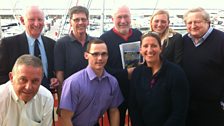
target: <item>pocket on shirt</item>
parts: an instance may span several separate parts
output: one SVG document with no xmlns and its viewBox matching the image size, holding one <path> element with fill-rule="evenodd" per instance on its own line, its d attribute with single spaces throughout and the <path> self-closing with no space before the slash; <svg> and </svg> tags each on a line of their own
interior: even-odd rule
<svg viewBox="0 0 224 126">
<path fill-rule="evenodd" d="M 30 126 L 41 126 L 41 121 L 36 121 L 30 120 Z"/>
</svg>

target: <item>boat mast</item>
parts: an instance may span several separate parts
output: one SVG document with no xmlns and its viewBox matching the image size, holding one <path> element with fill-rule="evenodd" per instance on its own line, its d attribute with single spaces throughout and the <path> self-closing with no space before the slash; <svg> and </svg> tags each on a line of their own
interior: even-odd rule
<svg viewBox="0 0 224 126">
<path fill-rule="evenodd" d="M 62 34 L 65 29 L 66 28 L 64 28 L 67 22 L 66 22 L 68 17 L 68 13 L 70 8 L 72 4 L 72 0 L 69 1 L 71 2 L 68 2 L 68 4 L 65 10 L 64 14 L 62 18 L 62 21 L 60 25 L 60 29 L 59 30 L 57 39 L 61 37 Z M 76 2 L 76 7 L 78 4 L 78 0 Z M 70 30 L 69 31 L 70 33 Z"/>
<path fill-rule="evenodd" d="M 1 15 L 0 17 L 0 41 L 2 38 L 2 34 L 1 21 Z"/>
<path fill-rule="evenodd" d="M 100 28 L 101 32 L 100 34 L 103 34 L 104 32 L 104 22 L 105 14 L 104 16 L 105 10 L 105 0 L 103 0 L 102 4 L 103 3 L 102 8 L 101 12 L 102 10 L 101 17 L 101 28 L 100 26 L 101 30 Z"/>
</svg>

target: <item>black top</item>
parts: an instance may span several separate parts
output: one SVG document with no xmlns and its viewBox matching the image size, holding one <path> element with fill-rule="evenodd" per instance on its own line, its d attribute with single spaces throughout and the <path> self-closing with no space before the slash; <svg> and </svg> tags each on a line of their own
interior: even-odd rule
<svg viewBox="0 0 224 126">
<path fill-rule="evenodd" d="M 190 95 L 190 104 L 188 111 L 189 111 L 187 123 L 188 126 L 224 126 L 224 112 L 220 104 L 220 101 L 224 101 L 224 33 L 218 30 L 214 29 L 213 30 L 210 35 L 206 38 L 202 44 L 196 47 L 191 39 L 187 34 L 183 37 L 184 41 L 183 64 L 184 71 L 185 71 L 189 81 L 191 94 Z"/>
<path fill-rule="evenodd" d="M 211 33 L 200 46 L 196 47 L 191 39 L 188 35 L 183 36 L 184 42 L 183 64 L 184 71 L 185 71 L 189 81 L 191 89 L 191 99 L 202 101 L 214 102 L 218 102 L 222 99 L 224 98 L 224 33 L 215 29 L 211 32 Z"/>
<path fill-rule="evenodd" d="M 24 54 L 29 54 L 29 50 L 28 41 L 25 32 L 23 33 L 18 35 L 5 38 L 3 38 L 0 42 L 0 84 L 2 84 L 9 80 L 9 79 L 8 75 L 11 71 L 15 62 L 18 57 Z M 46 54 L 48 66 L 48 82 L 50 78 L 54 77 L 54 50 L 55 42 L 54 40 L 44 36 L 41 36 L 44 46 Z M 49 89 L 50 87 L 50 85 L 44 85 L 45 87 Z"/>
<path fill-rule="evenodd" d="M 59 39 L 56 43 L 54 51 L 55 59 L 55 70 L 58 71 L 63 71 L 64 73 L 64 79 L 65 79 L 74 73 L 84 68 L 88 65 L 88 61 L 84 58 L 84 53 L 86 50 L 87 45 L 90 40 L 94 38 L 90 36 L 87 36 L 84 46 L 75 38 L 74 38 L 71 33 L 70 35 L 68 35 Z"/>
<path fill-rule="evenodd" d="M 156 76 L 157 80 L 155 84 L 151 87 L 150 82 L 153 76 L 150 68 L 146 66 L 146 64 L 141 65 L 134 70 L 131 81 L 129 93 L 129 110 L 131 121 L 133 126 L 185 126 L 185 119 L 187 112 L 189 92 L 188 82 L 184 73 L 182 69 L 177 65 L 165 60 L 161 68 L 158 72 Z"/>
<path fill-rule="evenodd" d="M 132 35 L 127 39 L 129 40 L 125 40 L 114 32 L 112 28 L 111 30 L 110 30 L 106 32 L 102 35 L 99 37 L 104 41 L 105 41 L 107 46 L 109 55 L 108 60 L 106 66 L 106 70 L 111 74 L 116 77 L 118 81 L 122 92 L 125 98 L 127 98 L 128 92 L 128 83 L 129 85 L 127 69 L 123 69 L 122 64 L 120 50 L 119 45 L 123 43 L 128 43 L 133 42 L 140 41 L 140 38 L 142 34 L 139 30 L 135 29 L 131 29 L 132 31 Z"/>
<path fill-rule="evenodd" d="M 163 51 L 162 51 L 161 55 L 170 61 L 177 64 L 181 64 L 182 60 L 183 50 L 183 39 L 181 34 L 177 33 L 175 34 L 171 37 L 170 37 L 166 40 L 165 40 L 163 45 L 162 48 Z"/>
</svg>

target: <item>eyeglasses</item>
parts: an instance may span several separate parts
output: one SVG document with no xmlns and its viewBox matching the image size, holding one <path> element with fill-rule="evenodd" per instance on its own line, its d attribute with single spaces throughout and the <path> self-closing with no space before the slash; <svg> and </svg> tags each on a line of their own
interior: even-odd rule
<svg viewBox="0 0 224 126">
<path fill-rule="evenodd" d="M 92 56 L 96 58 L 97 57 L 102 56 L 103 57 L 107 57 L 108 55 L 108 53 L 106 52 L 101 52 L 103 53 L 97 52 L 93 52 L 95 53 L 86 52 L 88 53 L 92 55 Z"/>
<path fill-rule="evenodd" d="M 199 25 L 203 23 L 203 22 L 207 22 L 203 20 L 196 20 L 194 21 L 188 21 L 187 20 L 186 25 L 190 25 L 194 24 L 195 25 Z"/>
<path fill-rule="evenodd" d="M 73 20 L 73 21 L 77 23 L 81 21 L 80 20 L 83 22 L 85 22 L 89 19 L 83 18 L 76 18 L 71 20 Z"/>
</svg>

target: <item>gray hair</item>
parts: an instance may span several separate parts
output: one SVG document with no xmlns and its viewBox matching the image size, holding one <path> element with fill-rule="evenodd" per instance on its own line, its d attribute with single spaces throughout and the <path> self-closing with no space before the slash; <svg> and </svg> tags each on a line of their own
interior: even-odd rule
<svg viewBox="0 0 224 126">
<path fill-rule="evenodd" d="M 37 68 L 41 68 L 43 72 L 43 68 L 42 63 L 40 59 L 38 57 L 27 54 L 23 54 L 25 55 L 20 56 L 16 61 L 13 67 L 12 71 L 14 72 L 18 67 L 19 66 L 23 65 L 30 66 Z"/>
<path fill-rule="evenodd" d="M 119 10 L 122 8 L 124 8 L 128 10 L 129 10 L 129 15 L 131 16 L 130 8 L 126 5 L 115 5 L 113 9 L 112 10 L 112 17 L 114 18 L 116 14 L 118 11 Z"/>
<path fill-rule="evenodd" d="M 211 22 L 210 18 L 209 13 L 205 11 L 206 10 L 201 7 L 196 7 L 198 8 L 193 8 L 187 11 L 184 15 L 184 22 L 186 23 L 187 18 L 190 13 L 200 12 L 202 15 L 204 20 L 209 23 Z"/>
<path fill-rule="evenodd" d="M 34 9 L 34 8 L 39 10 L 42 14 L 43 18 L 45 17 L 44 11 L 43 10 L 40 6 L 36 5 L 28 5 L 24 7 L 23 7 L 22 11 L 22 15 L 21 13 L 22 17 L 26 18 L 24 17 L 27 17 L 28 12 L 32 9 Z"/>
</svg>

